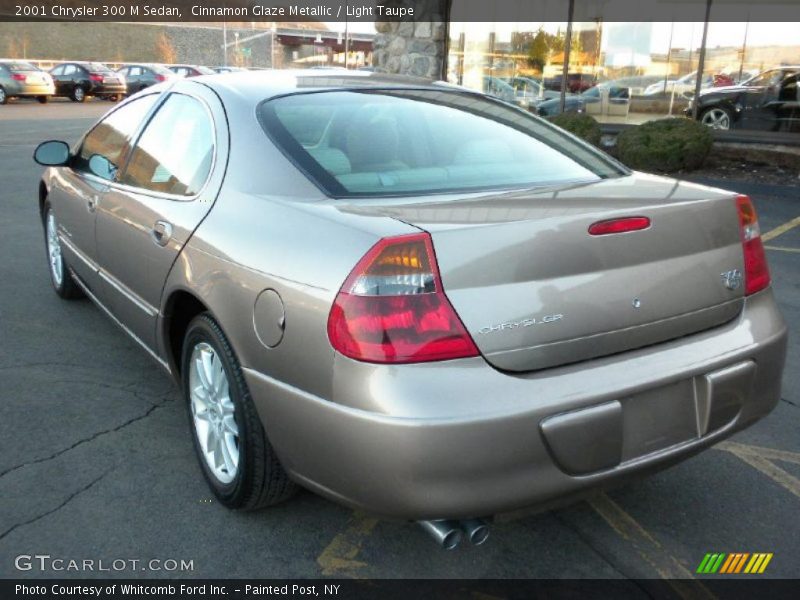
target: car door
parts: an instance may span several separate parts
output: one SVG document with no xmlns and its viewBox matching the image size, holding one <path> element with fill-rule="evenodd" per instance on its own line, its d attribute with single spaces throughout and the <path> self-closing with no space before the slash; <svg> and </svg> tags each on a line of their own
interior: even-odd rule
<svg viewBox="0 0 800 600">
<path fill-rule="evenodd" d="M 52 77 L 54 81 L 56 95 L 65 95 L 64 88 L 64 74 L 66 69 L 66 65 L 59 65 L 50 72 Z"/>
<path fill-rule="evenodd" d="M 164 283 L 181 249 L 212 206 L 222 180 L 227 152 L 227 125 L 220 102 L 211 91 L 203 86 L 190 85 L 191 92 L 171 92 L 164 100 L 139 137 L 118 185 L 111 190 L 99 208 L 96 234 L 104 301 L 111 311 L 145 347 L 156 353 L 156 326 Z"/>
<path fill-rule="evenodd" d="M 109 189 L 113 179 L 108 172 L 98 172 L 93 169 L 92 157 L 96 155 L 102 157 L 114 165 L 121 166 L 137 128 L 155 102 L 155 96 L 135 100 L 119 107 L 99 122 L 81 141 L 74 152 L 68 168 L 58 169 L 51 181 L 48 196 L 55 212 L 59 225 L 59 231 L 67 261 L 83 281 L 94 293 L 98 288 L 98 273 L 95 230 L 96 220 L 96 209 Z"/>
<path fill-rule="evenodd" d="M 781 83 L 776 102 L 774 107 L 776 122 L 775 130 L 782 131 L 795 132 L 800 131 L 800 73 L 789 72 Z"/>
</svg>

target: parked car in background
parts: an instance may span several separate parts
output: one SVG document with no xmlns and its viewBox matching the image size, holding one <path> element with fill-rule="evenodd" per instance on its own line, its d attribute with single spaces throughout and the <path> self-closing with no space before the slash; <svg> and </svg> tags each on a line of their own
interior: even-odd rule
<svg viewBox="0 0 800 600">
<path fill-rule="evenodd" d="M 571 93 L 580 93 L 594 86 L 596 82 L 595 76 L 591 74 L 581 73 L 569 73 L 567 77 L 567 85 L 566 90 Z M 560 92 L 563 78 L 562 73 L 553 77 L 544 79 L 544 85 L 546 89 Z"/>
<path fill-rule="evenodd" d="M 726 130 L 737 128 L 774 131 L 800 131 L 800 88 L 797 83 L 800 78 L 800 66 L 786 66 L 766 71 L 738 85 L 708 89 L 702 92 L 697 99 L 699 121 L 713 129 Z M 694 102 L 684 112 L 688 117 L 693 114 Z"/>
<path fill-rule="evenodd" d="M 505 81 L 497 77 L 489 76 L 483 76 L 482 81 L 482 92 L 507 102 L 516 103 L 516 94 L 514 88 Z"/>
<path fill-rule="evenodd" d="M 230 66 L 218 66 L 210 68 L 216 73 L 228 73 L 245 71 L 246 69 L 240 67 Z"/>
<path fill-rule="evenodd" d="M 41 103 L 46 103 L 55 92 L 54 84 L 50 74 L 25 61 L 15 60 L 2 60 L 0 64 L 0 105 L 6 104 L 13 97 L 34 97 Z"/>
<path fill-rule="evenodd" d="M 609 87 L 602 85 L 598 85 L 587 90 L 581 94 L 569 95 L 565 97 L 565 105 L 564 112 L 585 112 L 598 115 L 601 111 L 602 94 L 608 93 L 608 101 L 607 114 L 620 114 L 613 108 L 627 106 L 630 102 L 630 88 L 617 86 Z M 553 116 L 561 113 L 560 97 L 556 97 L 542 102 L 537 105 L 537 113 L 541 116 Z"/>
<path fill-rule="evenodd" d="M 170 80 L 178 77 L 173 72 L 162 65 L 156 64 L 127 64 L 119 69 L 117 72 L 124 76 L 127 86 L 127 94 L 130 95 L 143 90 L 150 86 Z"/>
<path fill-rule="evenodd" d="M 289 499 L 300 485 L 365 512 L 420 522 L 450 548 L 481 517 L 570 498 L 664 469 L 721 441 L 770 413 L 780 401 L 788 331 L 774 297 L 754 207 L 747 195 L 632 171 L 606 154 L 531 114 L 464 88 L 381 74 L 305 70 L 237 74 L 157 86 L 129 99 L 101 119 L 72 149 L 63 141 L 44 142 L 33 157 L 46 168 L 36 189 L 51 287 L 63 299 L 89 296 L 179 384 L 200 469 L 220 504 L 234 509 L 256 509 Z M 148 484 L 158 487 L 163 465 L 154 465 Z"/>
<path fill-rule="evenodd" d="M 696 87 L 696 78 L 697 72 L 694 71 L 676 80 L 667 80 L 666 82 L 662 79 L 646 88 L 643 95 L 648 96 L 655 96 L 665 94 L 672 95 L 674 91 L 675 96 L 685 98 L 689 98 L 694 95 Z M 705 74 L 702 79 L 702 87 L 704 88 L 713 86 L 714 80 L 712 74 Z"/>
<path fill-rule="evenodd" d="M 84 102 L 86 98 L 94 96 L 112 100 L 119 100 L 126 92 L 126 82 L 123 76 L 101 63 L 95 62 L 66 62 L 55 66 L 50 72 L 55 84 L 55 96 L 68 97 L 76 102 Z"/>
<path fill-rule="evenodd" d="M 216 74 L 214 70 L 205 66 L 193 65 L 165 65 L 168 69 L 180 77 L 189 78 L 204 75 L 209 75 Z"/>
<path fill-rule="evenodd" d="M 529 77 L 517 76 L 504 79 L 514 90 L 515 98 L 515 102 L 523 107 L 528 107 L 533 106 L 542 101 L 559 96 L 559 92 L 545 89 L 541 82 Z"/>
<path fill-rule="evenodd" d="M 643 95 L 646 89 L 653 84 L 664 81 L 664 77 L 656 75 L 645 75 L 641 76 L 630 76 L 622 77 L 597 83 L 598 87 L 617 88 L 629 88 L 631 96 Z"/>
</svg>

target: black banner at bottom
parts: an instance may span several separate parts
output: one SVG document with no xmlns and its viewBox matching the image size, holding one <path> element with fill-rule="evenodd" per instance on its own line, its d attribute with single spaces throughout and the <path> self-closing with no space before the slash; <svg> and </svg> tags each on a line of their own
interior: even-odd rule
<svg viewBox="0 0 800 600">
<path fill-rule="evenodd" d="M 600 599 L 655 598 L 678 598 L 686 600 L 696 598 L 743 599 L 767 595 L 772 600 L 798 597 L 800 581 L 751 578 L 687 580 L 458 580 L 336 580 L 332 579 L 294 580 L 121 580 L 108 579 L 56 580 L 0 580 L 0 597 L 4 600 L 30 598 L 63 600 L 110 599 L 144 600 L 176 599 L 183 600 L 246 600 L 271 598 L 290 598 L 294 600 L 320 598 L 343 600 L 378 599 L 382 600 L 435 598 L 440 599 L 460 598 L 510 600 L 536 598 Z"/>
</svg>

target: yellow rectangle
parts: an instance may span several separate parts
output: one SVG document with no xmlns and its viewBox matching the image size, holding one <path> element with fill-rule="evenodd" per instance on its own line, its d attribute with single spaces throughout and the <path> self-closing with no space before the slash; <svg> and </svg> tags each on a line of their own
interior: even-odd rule
<svg viewBox="0 0 800 600">
<path fill-rule="evenodd" d="M 767 566 L 771 560 L 773 556 L 773 553 L 768 553 L 765 558 L 758 571 L 759 574 L 764 572 Z"/>
<path fill-rule="evenodd" d="M 757 563 L 760 559 L 762 555 L 755 552 L 752 556 L 744 572 L 749 573 L 753 572 L 754 568 L 757 568 Z"/>
</svg>

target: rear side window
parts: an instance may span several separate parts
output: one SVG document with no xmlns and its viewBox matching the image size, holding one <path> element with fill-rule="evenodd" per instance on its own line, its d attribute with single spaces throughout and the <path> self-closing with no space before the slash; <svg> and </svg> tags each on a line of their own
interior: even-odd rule
<svg viewBox="0 0 800 600">
<path fill-rule="evenodd" d="M 146 127 L 133 152 L 122 180 L 125 184 L 156 192 L 182 196 L 194 196 L 201 190 L 210 173 L 214 151 L 214 129 L 209 113 L 198 99 L 179 94 L 171 94 Z"/>
<path fill-rule="evenodd" d="M 623 168 L 599 153 L 528 113 L 474 94 L 447 90 L 394 89 L 390 90 L 362 90 L 296 94 L 264 102 L 260 108 L 261 122 L 269 136 L 296 164 L 330 196 L 339 197 L 417 194 L 527 187 L 572 182 L 586 182 L 624 174 Z"/>
<path fill-rule="evenodd" d="M 107 159 L 116 169 L 120 168 L 127 147 L 136 131 L 157 98 L 155 93 L 132 101 L 116 110 L 96 126 L 85 138 L 78 154 L 74 159 L 73 168 L 80 171 L 91 173 L 89 162 L 92 156 L 97 154 Z"/>
</svg>

